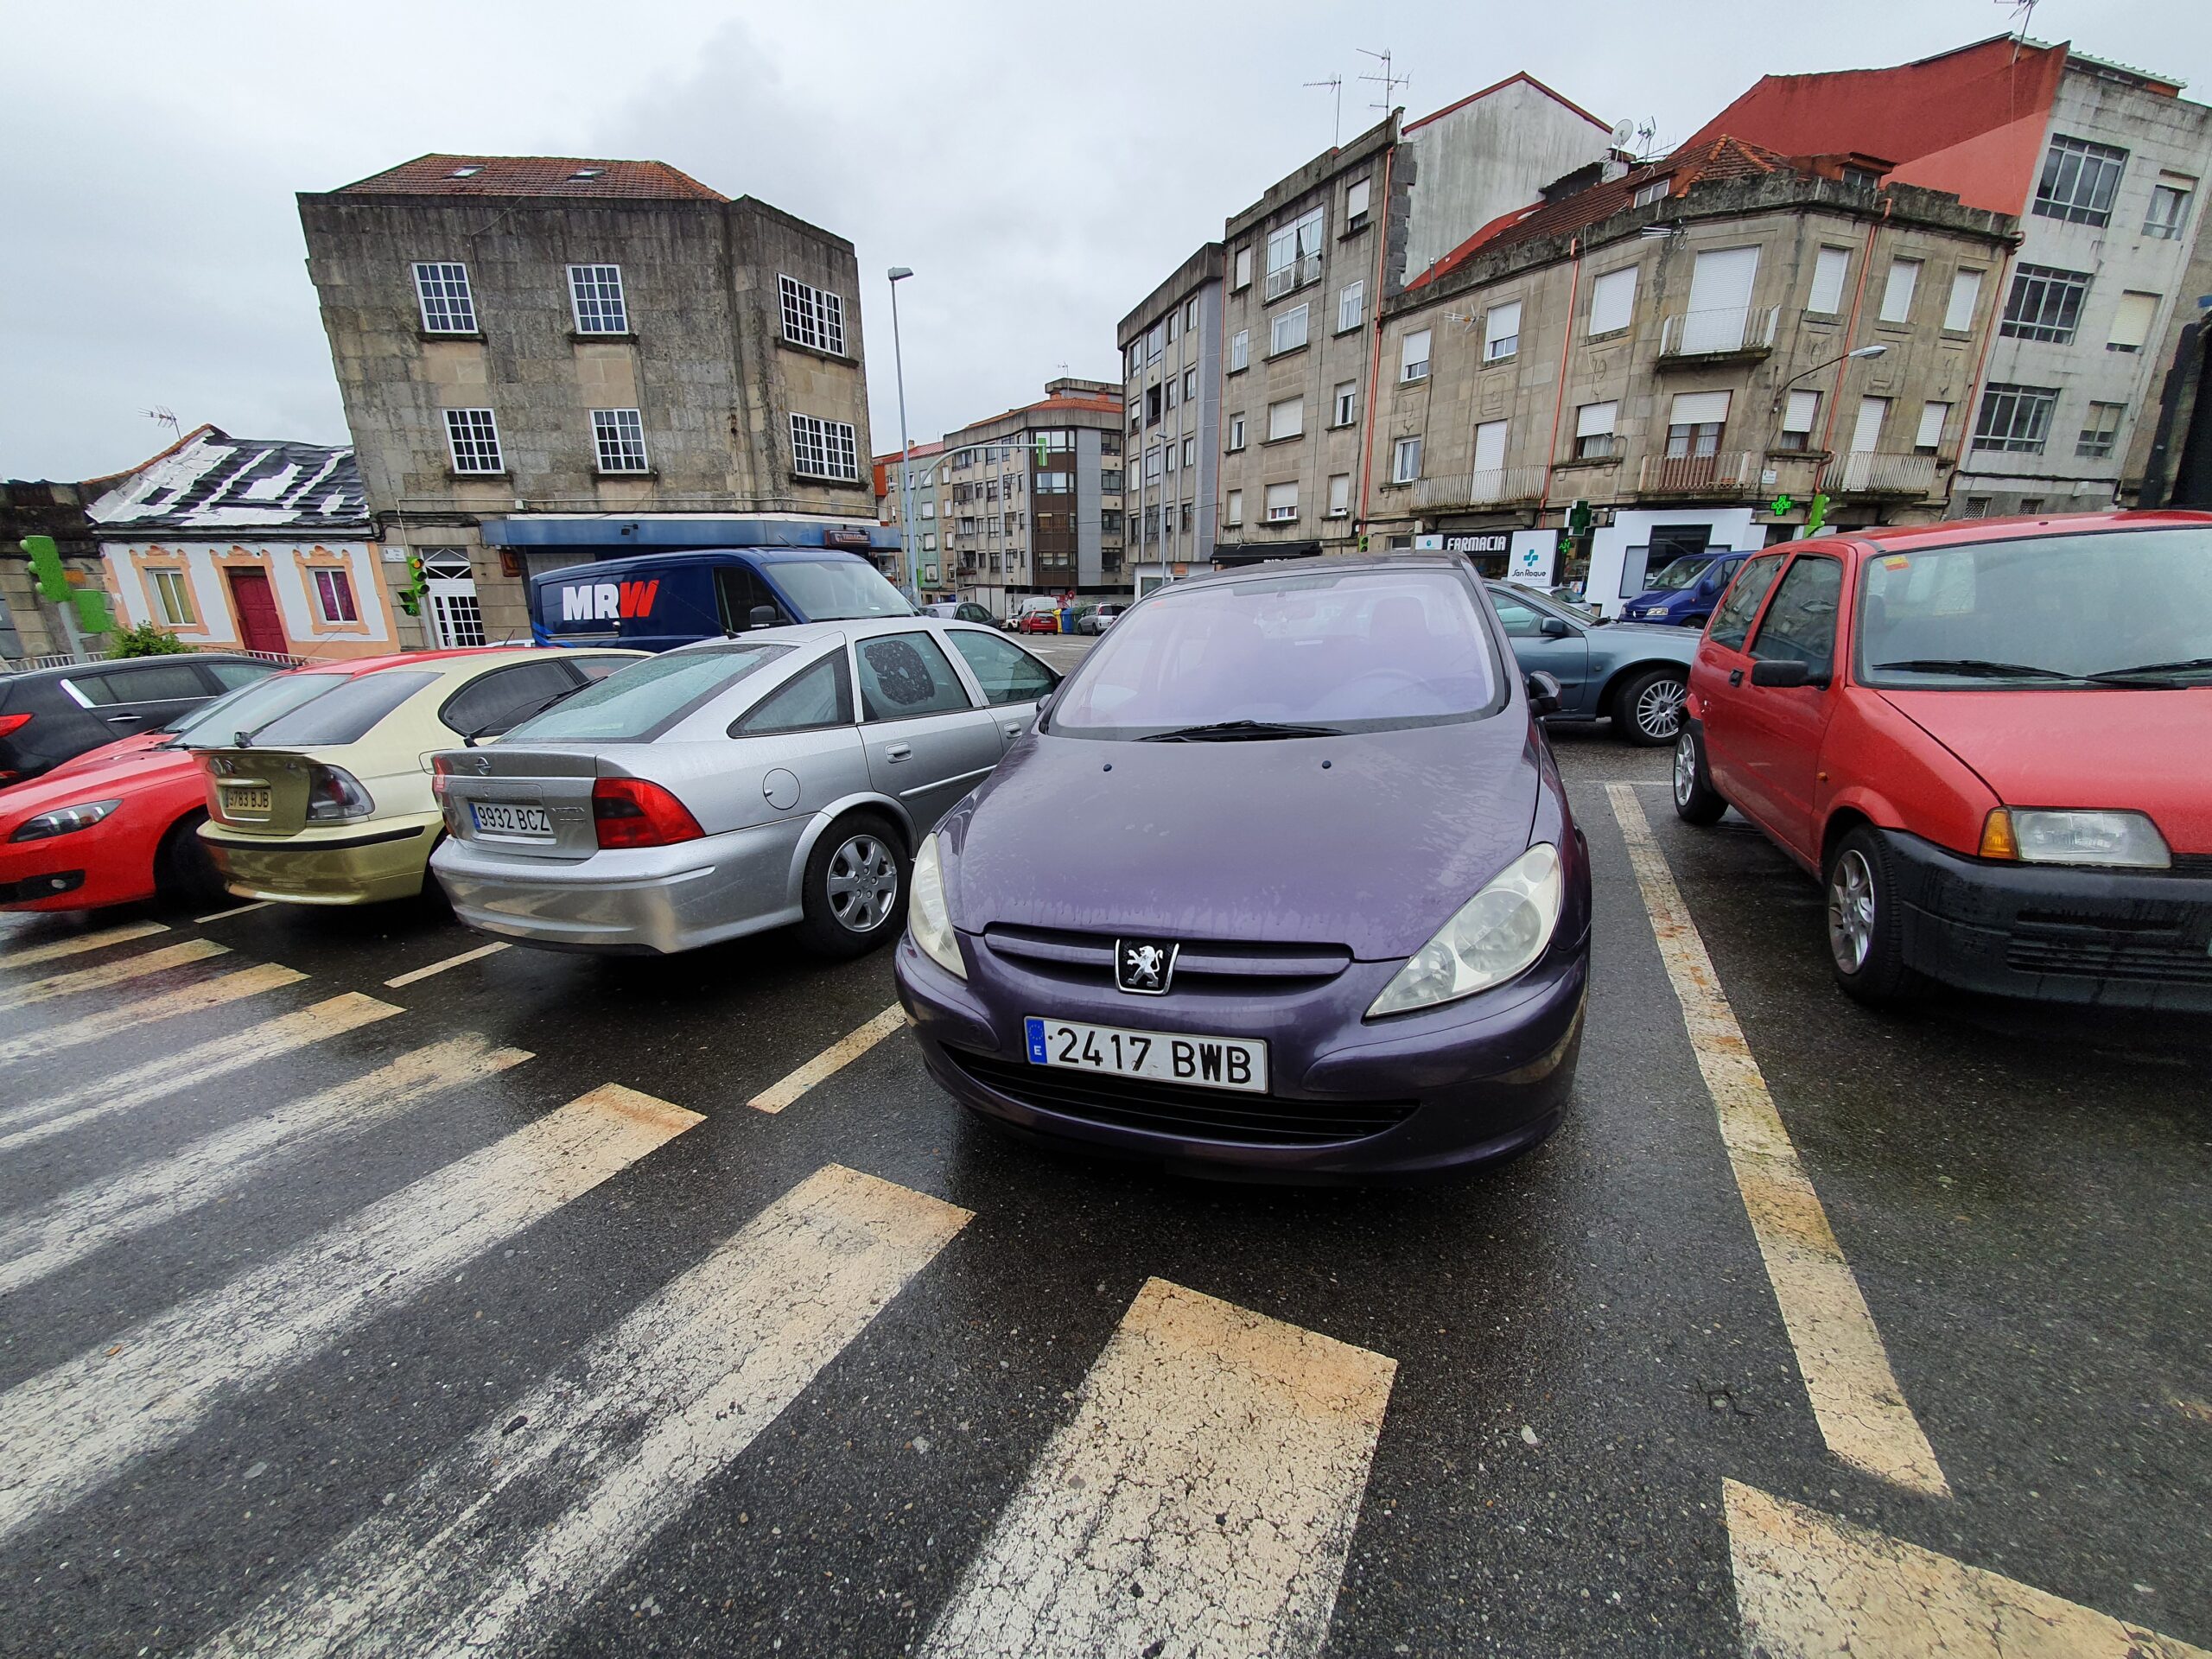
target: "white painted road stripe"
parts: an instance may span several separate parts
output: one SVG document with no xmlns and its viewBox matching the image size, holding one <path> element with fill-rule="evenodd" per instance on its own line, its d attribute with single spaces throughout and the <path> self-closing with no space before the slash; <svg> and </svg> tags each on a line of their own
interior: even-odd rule
<svg viewBox="0 0 2212 1659">
<path fill-rule="evenodd" d="M 114 1336 L 0 1395 L 0 1541 L 69 1506 L 111 1479 L 136 1459 L 175 1443 L 197 1427 L 220 1401 L 237 1398 L 321 1351 L 351 1328 L 386 1312 L 619 1172 L 701 1119 L 699 1116 L 616 1085 L 605 1085 L 384 1198 L 288 1254 Z"/>
<path fill-rule="evenodd" d="M 1931 1446 L 1900 1389 L 1873 1318 L 1789 1135 L 1632 788 L 1611 784 L 1608 791 L 1702 1075 L 1716 1108 L 1722 1138 L 1816 1417 L 1829 1449 L 1847 1462 L 1916 1491 L 1945 1497 L 1951 1492 Z"/>
<path fill-rule="evenodd" d="M 903 1009 L 895 1004 L 837 1041 L 822 1053 L 747 1103 L 753 1109 L 768 1113 L 779 1113 L 803 1095 L 855 1060 L 900 1027 L 905 1019 Z"/>
<path fill-rule="evenodd" d="M 113 926 L 0 954 L 0 968 L 13 969 L 167 931 L 167 925 L 151 920 Z"/>
<path fill-rule="evenodd" d="M 388 989 L 403 988 L 445 971 L 507 950 L 511 947 L 506 942 L 494 942 L 385 980 L 384 983 Z"/>
<path fill-rule="evenodd" d="M 266 1062 L 312 1044 L 404 1012 L 398 1007 L 358 993 L 345 993 L 297 1011 L 144 1063 L 114 1075 L 0 1110 L 0 1152 L 44 1140 L 82 1124 Z"/>
<path fill-rule="evenodd" d="M 849 1169 L 830 1165 L 800 1184 L 532 1392 L 513 1402 L 238 1624 L 201 1648 L 199 1657 L 393 1654 L 413 1659 L 534 1652 L 550 1639 L 774 1420 L 970 1218 L 969 1211 Z"/>
<path fill-rule="evenodd" d="M 226 1005 L 260 993 L 303 981 L 307 975 L 277 964 L 256 964 L 75 1020 L 0 1041 L 0 1064 L 10 1064 L 102 1039 L 149 1023 Z"/>
<path fill-rule="evenodd" d="M 208 940 L 188 940 L 135 955 L 121 961 L 76 969 L 0 988 L 0 1010 L 17 1009 L 77 992 L 101 988 L 142 976 L 227 953 L 230 947 Z"/>
<path fill-rule="evenodd" d="M 973 1561 L 922 1650 L 940 1659 L 1173 1652 L 1181 1659 L 1312 1656 L 1325 1640 L 1395 1370 L 1391 1359 L 1155 1279 L 1147 1283 L 1085 1381 L 1073 1418 L 1055 1433 Z"/>
<path fill-rule="evenodd" d="M 263 900 L 251 902 L 194 918 L 194 925 L 201 925 L 235 917 L 270 906 L 274 901 Z"/>
<path fill-rule="evenodd" d="M 1778 1659 L 2212 1659 L 2212 1653 L 1941 1554 L 1726 1479 L 1724 1494 L 1744 1652 Z"/>
<path fill-rule="evenodd" d="M 531 1058 L 525 1050 L 494 1047 L 487 1039 L 470 1033 L 414 1051 L 372 1072 L 210 1134 L 169 1155 L 69 1192 L 22 1217 L 0 1224 L 0 1295 L 35 1281 L 91 1253 L 222 1198 L 275 1166 L 306 1156 L 327 1142 L 377 1128 L 440 1091 L 482 1080 Z"/>
</svg>

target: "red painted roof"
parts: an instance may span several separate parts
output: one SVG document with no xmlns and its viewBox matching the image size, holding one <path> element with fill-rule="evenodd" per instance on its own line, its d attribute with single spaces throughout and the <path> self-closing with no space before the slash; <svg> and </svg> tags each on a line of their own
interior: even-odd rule
<svg viewBox="0 0 2212 1659">
<path fill-rule="evenodd" d="M 1019 406 L 997 415 L 971 423 L 958 430 L 963 432 L 995 424 L 1020 416 L 1069 411 L 1078 411 L 1110 414 L 1119 416 L 1124 407 L 1118 397 L 1057 395 L 1027 405 Z"/>
<path fill-rule="evenodd" d="M 893 449 L 872 458 L 874 465 L 882 466 L 899 463 L 904 452 L 914 460 L 941 454 L 946 447 L 941 440 L 913 444 L 909 452 Z"/>
<path fill-rule="evenodd" d="M 1526 84 L 1600 129 L 1608 130 L 1611 124 L 1601 120 L 1552 88 L 1525 72 L 1518 73 L 1460 99 L 1404 127 L 1402 134 L 1408 135 L 1480 99 L 1486 97 L 1517 82 Z"/>
<path fill-rule="evenodd" d="M 422 156 L 342 188 L 335 194 L 428 195 L 509 198 L 516 196 L 727 201 L 730 200 L 664 162 L 540 156 L 517 157 L 435 154 Z"/>
</svg>

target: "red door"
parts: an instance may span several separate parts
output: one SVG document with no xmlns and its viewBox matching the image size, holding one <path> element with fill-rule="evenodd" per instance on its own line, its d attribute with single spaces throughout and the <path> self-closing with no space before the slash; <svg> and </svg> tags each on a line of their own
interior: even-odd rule
<svg viewBox="0 0 2212 1659">
<path fill-rule="evenodd" d="M 1752 625 L 1786 558 L 1786 551 L 1772 551 L 1745 562 L 1712 620 L 1692 665 L 1691 689 L 1701 709 L 1706 764 L 1711 782 L 1738 809 L 1757 818 L 1764 816 L 1755 779 L 1745 773 L 1741 702 L 1747 692 L 1751 659 L 1747 647 Z"/>
<path fill-rule="evenodd" d="M 1732 696 L 1741 717 L 1734 739 L 1740 772 L 1763 804 L 1764 826 L 1810 865 L 1820 853 L 1813 823 L 1817 766 L 1821 741 L 1840 691 L 1832 683 L 1843 583 L 1843 562 L 1830 554 L 1802 554 L 1795 557 L 1776 587 L 1751 639 L 1748 653 L 1754 665 L 1764 661 L 1803 662 L 1811 682 L 1798 687 L 1760 687 L 1751 678 Z"/>
<path fill-rule="evenodd" d="M 289 642 L 274 597 L 269 577 L 264 571 L 249 568 L 232 568 L 227 574 L 234 608 L 239 626 L 241 643 L 245 650 L 282 656 L 289 653 Z"/>
</svg>

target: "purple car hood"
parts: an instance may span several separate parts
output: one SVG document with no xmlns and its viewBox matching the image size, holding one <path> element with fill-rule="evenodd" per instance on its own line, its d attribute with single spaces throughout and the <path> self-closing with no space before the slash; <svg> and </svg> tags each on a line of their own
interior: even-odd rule
<svg viewBox="0 0 2212 1659">
<path fill-rule="evenodd" d="M 1540 785 L 1535 739 L 1517 706 L 1492 718 L 1335 738 L 1264 741 L 1172 743 L 1093 741 L 1034 734 L 1016 747 L 967 810 L 947 824 L 951 910 L 957 926 L 974 932 L 996 924 L 1198 940 L 1342 944 L 1363 959 L 1402 958 L 1421 948 L 1463 903 L 1526 848 Z"/>
</svg>

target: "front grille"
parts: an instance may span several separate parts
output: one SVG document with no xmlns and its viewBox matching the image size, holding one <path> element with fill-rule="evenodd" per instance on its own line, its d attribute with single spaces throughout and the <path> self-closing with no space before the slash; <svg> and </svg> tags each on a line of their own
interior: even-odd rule
<svg viewBox="0 0 2212 1659">
<path fill-rule="evenodd" d="M 1113 1127 L 1181 1137 L 1252 1146 L 1318 1146 L 1356 1141 L 1382 1133 L 1404 1122 L 1418 1108 L 1415 1101 L 1305 1102 L 1264 1095 L 1237 1094 L 1006 1061 L 951 1048 L 948 1052 L 963 1071 L 995 1091 L 1042 1111 Z"/>
<path fill-rule="evenodd" d="M 2212 853 L 2177 853 L 2171 855 L 2171 868 L 2173 874 L 2196 876 L 2212 875 Z"/>
<path fill-rule="evenodd" d="M 1351 961 L 1351 951 L 1343 945 L 1243 942 L 1183 941 L 1179 948 L 1173 977 L 1175 984 L 1263 994 L 1306 990 L 1340 975 Z M 1043 976 L 1071 983 L 1112 985 L 1115 935 L 994 924 L 984 931 L 984 941 L 995 954 Z"/>
<path fill-rule="evenodd" d="M 2145 922 L 2132 925 L 2088 925 L 2038 921 L 2024 914 L 2006 946 L 2007 966 L 2024 973 L 2115 980 L 2212 984 L 2212 953 L 2202 940 L 2192 940 L 2177 924 Z"/>
</svg>

